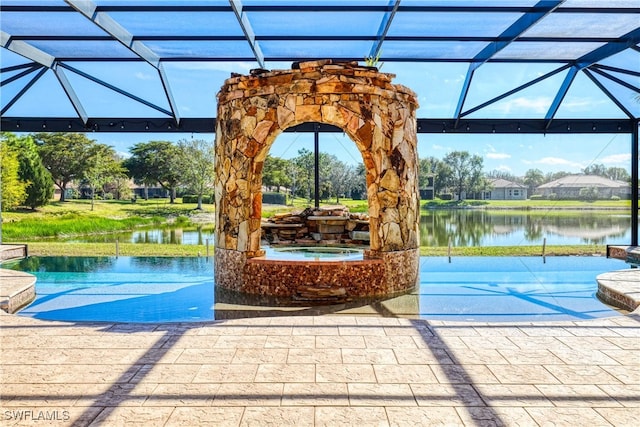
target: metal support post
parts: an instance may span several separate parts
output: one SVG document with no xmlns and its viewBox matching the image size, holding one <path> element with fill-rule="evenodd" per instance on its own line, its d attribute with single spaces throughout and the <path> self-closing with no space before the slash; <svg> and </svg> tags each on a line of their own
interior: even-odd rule
<svg viewBox="0 0 640 427">
<path fill-rule="evenodd" d="M 316 122 L 314 125 L 314 192 L 315 208 L 319 208 L 320 188 L 319 160 L 319 129 L 320 125 Z"/>
<path fill-rule="evenodd" d="M 632 126 L 631 157 L 631 235 L 631 246 L 638 246 L 638 190 L 639 186 L 638 182 L 639 176 L 639 163 L 638 165 L 639 157 L 639 131 L 640 121 L 636 120 Z"/>
</svg>

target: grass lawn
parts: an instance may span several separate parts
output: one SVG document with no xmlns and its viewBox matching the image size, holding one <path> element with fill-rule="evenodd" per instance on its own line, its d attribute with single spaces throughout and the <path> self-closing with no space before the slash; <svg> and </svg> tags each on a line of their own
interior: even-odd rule
<svg viewBox="0 0 640 427">
<path fill-rule="evenodd" d="M 211 257 L 214 252 L 213 246 L 197 245 L 148 244 L 134 243 L 120 243 L 117 248 L 114 243 L 79 243 L 28 241 L 28 251 L 31 256 L 113 256 L 117 254 L 121 256 L 207 256 L 207 252 Z M 542 250 L 541 246 L 497 246 L 495 247 L 455 247 L 451 249 L 450 256 L 542 256 Z M 606 256 L 606 245 L 559 245 L 546 247 L 545 256 Z M 447 247 L 420 247 L 420 256 L 447 256 L 449 252 Z"/>
<path fill-rule="evenodd" d="M 445 209 L 450 208 L 471 207 L 489 209 L 519 209 L 523 210 L 532 209 L 550 210 L 557 209 L 573 209 L 577 210 L 586 209 L 600 209 L 604 210 L 613 209 L 629 209 L 631 205 L 630 200 L 599 200 L 591 202 L 574 200 L 475 200 L 453 201 L 446 201 L 437 199 L 432 201 L 428 200 L 421 201 L 421 206 L 424 208 Z"/>
<path fill-rule="evenodd" d="M 74 200 L 62 203 L 54 202 L 35 211 L 25 210 L 2 213 L 3 220 L 2 229 L 4 242 L 9 242 L 21 240 L 30 240 L 39 238 L 71 236 L 134 230 L 139 227 L 148 226 L 160 227 L 176 223 L 186 225 L 190 224 L 193 217 L 205 213 L 213 213 L 213 205 L 203 205 L 203 211 L 196 211 L 197 204 L 168 203 L 167 199 L 152 199 L 147 201 L 141 200 L 135 203 L 128 201 L 101 201 L 95 202 L 93 211 L 89 200 Z"/>
<path fill-rule="evenodd" d="M 207 247 L 204 245 L 184 245 L 132 243 L 120 243 L 117 248 L 114 243 L 78 243 L 56 242 L 28 242 L 28 251 L 29 255 L 38 256 L 114 256 L 118 255 L 123 256 L 165 256 L 169 257 L 192 256 L 207 256 Z M 210 245 L 209 250 L 209 256 L 213 255 L 214 248 Z"/>
</svg>

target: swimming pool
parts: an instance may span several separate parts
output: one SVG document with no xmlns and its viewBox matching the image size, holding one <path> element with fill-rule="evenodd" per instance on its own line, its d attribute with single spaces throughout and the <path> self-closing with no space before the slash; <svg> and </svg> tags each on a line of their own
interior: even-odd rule
<svg viewBox="0 0 640 427">
<path fill-rule="evenodd" d="M 420 286 L 412 293 L 382 300 L 358 301 L 326 306 L 285 306 L 269 301 L 256 302 L 243 296 L 224 295 L 216 300 L 212 258 L 117 257 L 31 257 L 25 260 L 2 264 L 2 267 L 29 272 L 37 276 L 36 300 L 18 315 L 51 320 L 123 322 L 199 322 L 219 319 L 273 315 L 308 315 L 335 314 L 392 316 L 418 318 L 431 320 L 480 321 L 513 321 L 518 322 L 592 319 L 621 315 L 595 298 L 597 274 L 627 268 L 623 261 L 598 257 L 548 257 L 544 263 L 542 257 L 458 257 L 449 263 L 447 257 L 420 257 Z"/>
</svg>

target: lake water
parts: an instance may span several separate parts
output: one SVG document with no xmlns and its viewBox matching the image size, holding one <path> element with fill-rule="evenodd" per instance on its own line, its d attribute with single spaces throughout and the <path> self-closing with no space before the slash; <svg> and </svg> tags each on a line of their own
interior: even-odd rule
<svg viewBox="0 0 640 427">
<path fill-rule="evenodd" d="M 454 247 L 491 246 L 541 245 L 545 237 L 547 245 L 606 244 L 625 244 L 631 241 L 630 215 L 629 211 L 535 211 L 457 209 L 453 210 L 425 210 L 421 211 L 420 232 L 420 246 L 447 246 L 450 238 Z M 199 245 L 214 244 L 214 233 L 213 226 L 196 229 L 173 228 L 137 230 L 133 232 L 76 237 L 64 240 L 78 242 L 113 242 L 117 239 L 121 242 L 165 244 Z"/>
<path fill-rule="evenodd" d="M 176 228 L 150 229 L 138 230 L 130 232 L 102 234 L 89 236 L 78 236 L 69 238 L 61 239 L 65 241 L 83 243 L 108 243 L 115 242 L 117 238 L 121 243 L 138 243 L 192 245 L 207 245 L 207 241 L 212 247 L 214 243 L 214 231 L 212 226 L 207 228 L 194 229 Z"/>
<path fill-rule="evenodd" d="M 484 246 L 513 246 L 542 244 L 544 237 L 548 245 L 605 244 L 624 244 L 631 241 L 630 213 L 626 211 L 525 211 L 501 210 L 457 209 L 459 210 L 429 210 L 421 212 L 420 236 L 421 246 L 447 246 L 450 237 L 453 246 L 463 247 Z"/>
</svg>

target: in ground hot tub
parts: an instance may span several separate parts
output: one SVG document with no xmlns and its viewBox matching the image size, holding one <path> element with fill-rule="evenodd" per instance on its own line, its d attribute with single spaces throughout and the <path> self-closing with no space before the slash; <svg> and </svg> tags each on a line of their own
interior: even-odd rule
<svg viewBox="0 0 640 427">
<path fill-rule="evenodd" d="M 301 298 L 308 300 L 330 300 L 338 298 L 354 298 L 388 296 L 407 292 L 413 290 L 417 283 L 418 262 L 419 258 L 417 251 L 376 252 L 369 250 L 340 247 L 293 247 L 269 248 L 258 256 L 248 257 L 245 252 L 216 249 L 215 265 L 216 275 L 216 285 L 234 291 L 256 295 Z"/>
<path fill-rule="evenodd" d="M 293 261 L 319 261 L 323 262 L 340 261 L 346 261 L 363 260 L 364 249 L 349 247 L 323 246 L 269 246 L 264 248 L 266 258 L 274 260 Z"/>
</svg>

